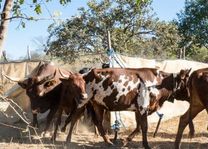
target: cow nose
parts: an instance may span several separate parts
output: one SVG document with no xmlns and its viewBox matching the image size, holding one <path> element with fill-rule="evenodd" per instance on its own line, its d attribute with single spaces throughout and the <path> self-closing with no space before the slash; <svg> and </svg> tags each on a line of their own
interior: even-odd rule
<svg viewBox="0 0 208 149">
<path fill-rule="evenodd" d="M 44 95 L 44 91 L 41 91 L 38 95 L 39 97 L 40 95 L 40 97 Z"/>
<path fill-rule="evenodd" d="M 88 97 L 87 93 L 84 93 L 81 95 L 83 99 L 87 99 Z"/>
<path fill-rule="evenodd" d="M 36 114 L 40 112 L 40 108 L 35 108 L 37 109 L 33 109 L 32 112 L 34 114 Z"/>
</svg>

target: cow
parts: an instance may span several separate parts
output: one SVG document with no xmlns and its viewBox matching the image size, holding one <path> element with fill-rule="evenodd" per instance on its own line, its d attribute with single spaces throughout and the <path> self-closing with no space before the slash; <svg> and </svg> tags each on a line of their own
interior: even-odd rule
<svg viewBox="0 0 208 149">
<path fill-rule="evenodd" d="M 4 75 L 4 76 L 11 80 L 16 81 L 22 88 L 26 90 L 26 93 L 29 97 L 31 104 L 31 108 L 33 116 L 33 119 L 32 126 L 37 127 L 39 127 L 37 118 L 37 114 L 39 113 L 43 113 L 49 110 L 51 111 L 48 113 L 47 118 L 46 124 L 44 130 L 44 134 L 45 134 L 49 127 L 54 115 L 57 111 L 60 100 L 62 85 L 60 79 L 62 77 L 60 73 L 61 72 L 68 76 L 74 73 L 71 72 L 57 67 L 52 63 L 48 62 L 42 63 L 41 61 L 39 65 L 38 64 L 37 72 L 33 75 L 27 78 L 21 79 L 17 78 L 13 79 L 14 78 Z"/>
<path fill-rule="evenodd" d="M 208 68 L 202 68 L 204 69 L 195 70 L 190 76 L 186 76 L 185 82 L 187 89 L 187 93 L 184 93 L 182 96 L 187 96 L 187 94 L 190 96 L 190 105 L 189 109 L 185 112 L 185 114 L 180 117 L 180 119 L 177 133 L 175 141 L 175 148 L 178 149 L 179 149 L 182 136 L 183 132 L 185 128 L 188 124 L 192 123 L 192 121 L 198 113 L 205 109 L 208 111 L 208 98 L 207 100 L 208 94 Z M 194 131 L 191 133 L 194 134 Z"/>
<path fill-rule="evenodd" d="M 55 141 L 58 127 L 61 123 L 61 119 L 63 111 L 68 115 L 70 114 L 71 115 L 76 108 L 76 106 L 80 100 L 80 99 L 87 98 L 87 95 L 85 89 L 85 82 L 83 79 L 81 74 L 77 73 L 69 75 L 65 75 L 60 72 L 60 74 L 64 77 L 60 79 L 63 85 L 62 88 L 61 94 L 60 96 L 61 98 L 57 114 L 57 119 L 53 135 L 51 139 Z"/>
<path fill-rule="evenodd" d="M 70 142 L 72 133 L 73 127 L 76 121 L 82 114 L 87 103 L 91 102 L 95 111 L 96 116 L 98 124 L 97 125 L 99 131 L 105 142 L 112 144 L 102 127 L 103 115 L 104 110 L 113 111 L 135 111 L 136 115 L 136 122 L 141 124 L 143 143 L 144 148 L 150 148 L 148 144 L 147 137 L 147 115 L 152 113 L 156 111 L 162 105 L 165 100 L 172 98 L 175 92 L 180 89 L 181 72 L 176 75 L 163 72 L 156 69 L 146 68 L 135 69 L 131 68 L 108 68 L 104 69 L 93 69 L 83 76 L 86 83 L 86 90 L 88 94 L 88 100 L 79 100 L 79 103 L 73 115 L 69 116 L 65 122 L 65 124 L 62 129 L 66 129 L 67 124 L 71 122 L 70 129 L 66 140 Z M 128 136 L 127 140 L 131 140 L 135 136 L 139 129 L 137 124 L 137 128 Z"/>
</svg>

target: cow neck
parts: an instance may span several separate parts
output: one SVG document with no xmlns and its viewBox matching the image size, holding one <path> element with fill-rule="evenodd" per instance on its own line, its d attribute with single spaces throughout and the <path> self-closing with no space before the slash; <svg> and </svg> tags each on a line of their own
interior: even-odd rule
<svg viewBox="0 0 208 149">
<path fill-rule="evenodd" d="M 169 101 L 173 101 L 174 99 L 174 94 L 173 94 L 176 90 L 177 85 L 176 78 L 176 74 L 173 73 L 169 74 L 167 73 L 164 75 L 168 75 L 163 78 L 162 79 L 162 80 L 161 84 L 155 86 L 156 88 L 160 90 L 165 94 L 167 94 L 165 99 Z"/>
</svg>

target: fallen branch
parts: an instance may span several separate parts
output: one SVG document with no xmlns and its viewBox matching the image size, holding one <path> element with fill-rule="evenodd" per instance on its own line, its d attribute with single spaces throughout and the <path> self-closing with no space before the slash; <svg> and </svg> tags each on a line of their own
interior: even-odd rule
<svg viewBox="0 0 208 149">
<path fill-rule="evenodd" d="M 4 123 L 0 123 L 0 124 L 5 126 L 10 127 L 21 130 L 24 132 L 28 132 L 29 134 L 29 139 L 32 143 L 31 138 L 31 134 L 30 129 L 32 129 L 35 133 L 35 134 L 38 138 L 39 141 L 43 148 L 44 148 L 43 142 L 42 141 L 36 130 L 37 128 L 34 127 L 30 125 L 30 123 L 27 117 L 26 116 L 26 112 L 15 102 L 11 99 L 8 98 L 1 95 L 0 96 L 0 97 L 3 101 L 11 103 L 9 105 L 21 120 L 27 125 L 26 129 L 17 127 L 15 126 L 9 125 Z M 21 111 L 22 115 L 18 112 L 12 104 L 13 104 Z"/>
</svg>

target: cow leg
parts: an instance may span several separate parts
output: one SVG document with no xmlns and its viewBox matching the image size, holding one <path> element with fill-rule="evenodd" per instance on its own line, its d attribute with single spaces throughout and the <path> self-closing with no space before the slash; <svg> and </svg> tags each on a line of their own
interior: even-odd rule
<svg viewBox="0 0 208 149">
<path fill-rule="evenodd" d="M 55 114 L 57 110 L 58 106 L 54 106 L 56 107 L 52 108 L 47 116 L 46 126 L 45 127 L 43 135 L 44 136 L 49 128 L 51 122 L 53 118 L 53 117 Z"/>
<path fill-rule="evenodd" d="M 175 149 L 179 149 L 180 142 L 182 137 L 183 132 L 185 128 L 193 119 L 193 117 L 194 119 L 196 115 L 204 109 L 205 108 L 201 105 L 191 105 L 191 106 L 184 115 L 181 116 L 180 119 L 177 133 L 175 143 Z"/>
<path fill-rule="evenodd" d="M 32 122 L 33 127 L 38 127 L 36 128 L 40 127 L 38 126 L 37 113 L 33 113 L 33 124 Z"/>
<path fill-rule="evenodd" d="M 138 116 L 139 118 L 137 121 L 138 124 L 140 121 L 142 131 L 142 135 L 143 145 L 145 149 L 150 149 L 149 144 L 148 146 L 147 135 L 148 125 L 147 118 L 147 114 L 145 113 L 142 115 L 141 116 L 139 112 Z"/>
<path fill-rule="evenodd" d="M 63 127 L 61 129 L 62 132 L 65 132 L 66 131 L 66 127 L 71 121 L 73 114 L 77 113 L 75 111 L 77 110 L 73 110 L 70 114 L 65 121 L 65 123 Z"/>
<path fill-rule="evenodd" d="M 110 141 L 110 140 L 104 129 L 103 124 L 102 126 L 103 120 L 104 109 L 100 106 L 95 103 L 93 105 L 95 113 L 96 119 L 93 120 L 95 125 L 96 125 L 99 131 L 101 136 L 103 137 L 104 141 L 110 145 L 114 144 Z"/>
<path fill-rule="evenodd" d="M 195 131 L 194 125 L 192 120 L 189 120 L 189 125 L 188 123 L 189 127 L 189 137 L 192 138 L 193 138 Z"/>
<path fill-rule="evenodd" d="M 66 140 L 67 142 L 71 142 L 72 133 L 74 126 L 77 121 L 81 116 L 84 112 L 85 108 L 86 107 L 82 107 L 80 108 L 74 111 L 76 112 L 71 116 L 71 123 L 68 135 Z"/>
<path fill-rule="evenodd" d="M 56 140 L 56 136 L 58 128 L 59 125 L 60 127 L 61 122 L 61 118 L 63 110 L 62 108 L 58 110 L 57 120 L 55 124 L 55 127 L 53 135 L 51 138 L 51 140 L 55 141 Z"/>
<path fill-rule="evenodd" d="M 127 142 L 132 141 L 132 140 L 135 136 L 136 134 L 140 132 L 140 126 L 141 128 L 139 120 L 140 118 L 139 117 L 139 113 L 137 112 L 135 112 L 135 116 L 136 122 L 137 125 L 135 130 L 128 136 L 126 140 Z"/>
</svg>

